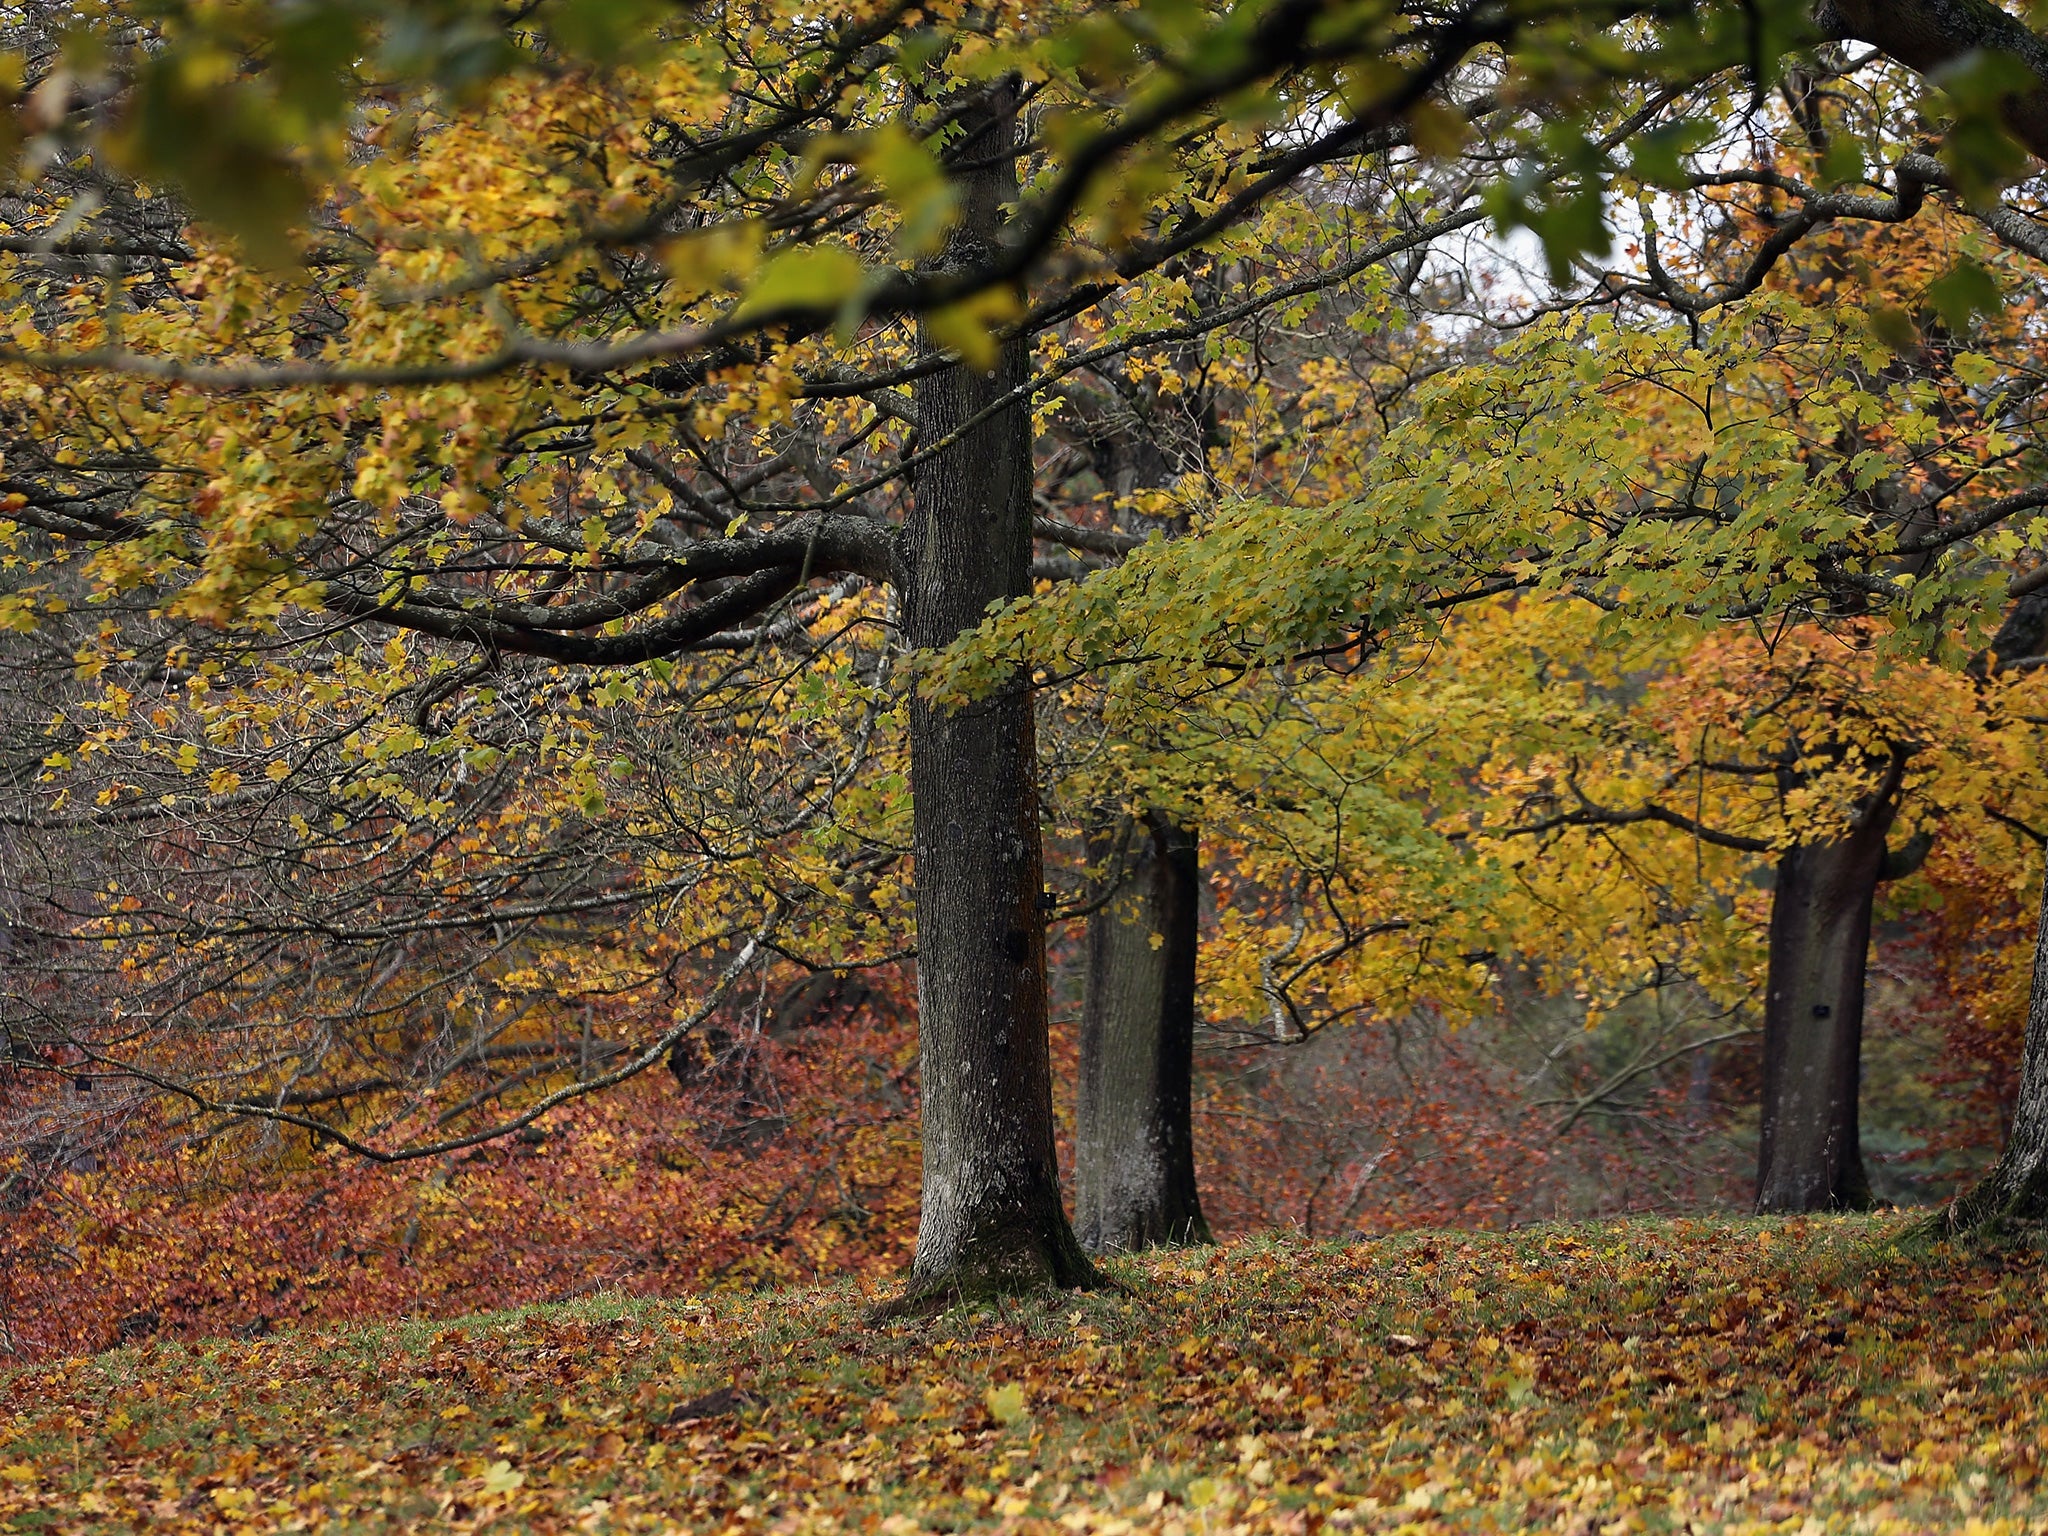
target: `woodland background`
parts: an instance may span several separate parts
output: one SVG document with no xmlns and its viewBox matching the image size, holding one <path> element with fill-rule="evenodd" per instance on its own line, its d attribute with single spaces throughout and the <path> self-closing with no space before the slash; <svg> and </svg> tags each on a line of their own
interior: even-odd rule
<svg viewBox="0 0 2048 1536">
<path fill-rule="evenodd" d="M 549 1120 L 544 1134 L 435 1164 L 385 1169 L 334 1156 L 318 1162 L 87 1142 L 78 1167 L 56 1169 L 15 1199 L 5 1231 L 8 1326 L 17 1359 L 91 1350 L 146 1337 L 258 1333 L 298 1322 L 405 1315 L 443 1316 L 616 1289 L 652 1295 L 864 1276 L 880 1292 L 906 1265 L 916 1232 L 915 1054 L 902 982 L 893 978 L 795 1040 L 765 1042 L 748 1088 L 652 1074 Z M 1220 1238 L 1279 1228 L 1326 1236 L 1442 1226 L 1494 1228 L 1561 1218 L 1747 1207 L 1754 1170 L 1754 1038 L 1703 1048 L 1630 1081 L 1563 1132 L 1558 1125 L 1578 1102 L 1670 1047 L 1655 1018 L 1623 1018 L 1586 1031 L 1576 1010 L 1524 995 L 1521 1013 L 1452 1028 L 1427 1015 L 1368 1039 L 1339 1035 L 1296 1046 L 1212 1045 L 1201 1058 L 1195 1124 L 1204 1209 Z M 1907 1205 L 1944 1199 L 1989 1164 L 1999 1148 L 1998 1113 L 2017 1061 L 2018 1028 L 1977 1025 L 1930 976 L 1924 934 L 1901 922 L 1882 952 L 1886 980 L 1870 1022 L 1865 1141 L 1880 1199 Z M 1072 1082 L 1072 1019 L 1058 1036 L 1062 1082 Z M 1552 1052 L 1570 1065 L 1537 1077 Z"/>
</svg>

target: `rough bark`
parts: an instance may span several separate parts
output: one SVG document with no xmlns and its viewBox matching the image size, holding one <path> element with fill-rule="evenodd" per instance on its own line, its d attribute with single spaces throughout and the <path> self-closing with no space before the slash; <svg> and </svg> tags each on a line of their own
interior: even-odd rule
<svg viewBox="0 0 2048 1536">
<path fill-rule="evenodd" d="M 1191 1083 L 1200 878 L 1197 836 L 1155 812 L 1143 821 L 1107 827 L 1090 836 L 1090 864 L 1113 865 L 1121 854 L 1127 878 L 1118 896 L 1091 915 L 1087 933 L 1087 984 L 1082 1017 L 1076 1147 L 1076 1230 L 1090 1253 L 1132 1252 L 1153 1246 L 1211 1241 L 1195 1182 L 1191 1124 Z"/>
<path fill-rule="evenodd" d="M 2044 882 L 2023 1049 L 2021 1077 L 2010 1133 L 1998 1164 L 1987 1176 L 1951 1204 L 1937 1222 L 1949 1234 L 1988 1233 L 2048 1220 L 2048 877 Z"/>
<path fill-rule="evenodd" d="M 1867 1208 L 1871 1195 L 1860 1151 L 1858 1106 L 1865 977 L 1875 894 L 1888 872 L 1886 839 L 1895 815 L 1904 763 L 1901 756 L 1845 837 L 1829 843 L 1795 846 L 1780 858 L 1770 926 L 1756 1207 L 1761 1213 Z"/>
<path fill-rule="evenodd" d="M 914 699 L 910 710 L 923 1118 L 923 1208 L 908 1301 L 1084 1284 L 1095 1278 L 1062 1208 L 1054 1144 L 1033 713 L 1028 677 L 1019 673 L 985 697 L 958 709 Z M 934 445 L 961 434 L 919 470 L 900 552 L 905 634 L 917 650 L 941 647 L 978 623 L 991 603 L 1029 591 L 1033 468 L 1030 412 L 1022 403 L 962 432 L 963 425 L 1026 376 L 1024 346 L 1005 344 L 992 371 L 961 363 L 919 380 L 915 390 L 920 441 Z M 957 264 L 986 259 L 1017 188 L 1008 152 L 1016 137 L 1015 112 L 1000 102 L 976 111 L 958 156 L 978 168 L 960 178 L 963 211 L 943 259 Z"/>
<path fill-rule="evenodd" d="M 1825 36 L 1866 43 L 1900 64 L 1926 77 L 1979 52 L 2015 60 L 2027 81 L 2001 95 L 2000 114 L 2009 133 L 2036 156 L 2048 160 L 2048 43 L 1992 0 L 1916 0 L 1903 4 L 1885 0 L 1824 0 L 1814 8 L 1815 24 Z"/>
<path fill-rule="evenodd" d="M 1992 667 L 2004 668 L 2048 650 L 2048 585 L 2024 593 L 2013 602 L 1988 648 L 1988 653 L 1973 670 L 1980 677 Z"/>
</svg>

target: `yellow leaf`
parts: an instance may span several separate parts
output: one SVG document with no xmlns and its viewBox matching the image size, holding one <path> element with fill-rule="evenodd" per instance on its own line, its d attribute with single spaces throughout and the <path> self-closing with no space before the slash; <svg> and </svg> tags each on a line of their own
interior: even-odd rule
<svg viewBox="0 0 2048 1536">
<path fill-rule="evenodd" d="M 242 1517 L 253 1513 L 257 1500 L 256 1494 L 249 1489 L 238 1487 L 217 1487 L 210 1491 L 212 1499 L 222 1513 L 231 1517 Z"/>
<path fill-rule="evenodd" d="M 985 1399 L 989 1412 L 1000 1423 L 1007 1425 L 1013 1424 L 1029 1415 L 1022 1389 L 1014 1383 L 988 1389 Z"/>
<path fill-rule="evenodd" d="M 526 1479 L 524 1473 L 514 1469 L 508 1461 L 502 1459 L 492 1463 L 482 1476 L 482 1485 L 486 1492 L 501 1496 L 508 1495 L 523 1486 Z"/>
<path fill-rule="evenodd" d="M 968 366 L 985 371 L 994 369 L 1000 352 L 1000 326 L 1015 317 L 1020 308 L 1016 293 L 999 287 L 929 314 L 926 323 L 931 336 L 940 346 L 959 355 Z"/>
</svg>

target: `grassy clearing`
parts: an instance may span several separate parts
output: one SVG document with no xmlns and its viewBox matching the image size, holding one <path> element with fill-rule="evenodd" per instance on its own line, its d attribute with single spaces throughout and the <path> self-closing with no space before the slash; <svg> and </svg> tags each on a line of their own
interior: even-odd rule
<svg viewBox="0 0 2048 1536">
<path fill-rule="evenodd" d="M 2044 1262 L 2035 1252 L 1898 1254 L 1884 1219 L 1614 1223 L 1493 1235 L 1419 1234 L 1343 1246 L 1264 1241 L 1122 1264 L 1129 1294 L 1067 1295 L 894 1325 L 872 1325 L 854 1287 L 686 1302 L 607 1299 L 465 1319 L 119 1351 L 0 1378 L 0 1529 L 629 1531 L 994 1530 L 1220 1536 L 1269 1531 L 2038 1531 L 2048 1528 Z"/>
</svg>

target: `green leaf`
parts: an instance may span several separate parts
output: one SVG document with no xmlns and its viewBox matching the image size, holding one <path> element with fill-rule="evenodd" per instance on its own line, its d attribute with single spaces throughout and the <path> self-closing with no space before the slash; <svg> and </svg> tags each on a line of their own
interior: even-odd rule
<svg viewBox="0 0 2048 1536">
<path fill-rule="evenodd" d="M 1000 326 L 1017 314 L 1018 306 L 1014 292 L 998 288 L 932 313 L 925 319 L 930 338 L 944 349 L 956 353 L 972 368 L 991 371 L 997 365 L 1001 344 Z"/>
<path fill-rule="evenodd" d="M 2003 102 L 2034 89 L 2033 75 L 2019 60 L 1999 52 L 1974 48 L 1953 63 L 1930 73 L 1928 80 L 1940 89 L 1932 114 L 1953 119 L 1938 152 L 1965 201 L 1974 202 L 1996 194 L 2004 184 L 2024 173 L 2030 161 L 2006 129 L 2002 115 Z"/>
<path fill-rule="evenodd" d="M 1687 118 L 1661 125 L 1636 138 L 1631 144 L 1631 168 L 1638 179 L 1652 186 L 1673 187 L 1682 185 L 1686 176 L 1685 158 L 1702 148 L 1713 137 L 1713 125 L 1703 120 Z"/>
<path fill-rule="evenodd" d="M 1956 377 L 1967 386 L 1977 388 L 1989 383 L 1998 371 L 1997 363 L 1985 354 L 1970 352 L 1961 352 L 1952 357 L 1951 367 Z"/>
<path fill-rule="evenodd" d="M 1910 315 L 1896 306 L 1879 304 L 1872 307 L 1869 316 L 1872 331 L 1884 344 L 1896 352 L 1909 353 L 1917 351 L 1920 345 L 1920 335 Z"/>
<path fill-rule="evenodd" d="M 1831 138 L 1821 160 L 1822 178 L 1830 184 L 1843 184 L 1859 182 L 1864 179 L 1867 167 L 1861 143 L 1854 135 L 1839 133 Z"/>
<path fill-rule="evenodd" d="M 851 250 L 837 245 L 801 246 L 772 256 L 734 313 L 743 317 L 779 310 L 805 308 L 820 309 L 835 308 L 859 292 L 864 277 L 861 263 Z"/>
<path fill-rule="evenodd" d="M 1951 332 L 1962 334 L 1977 315 L 1995 315 L 2004 308 L 2004 298 L 1995 277 L 1975 260 L 1964 258 L 1927 288 L 1926 297 Z"/>
<path fill-rule="evenodd" d="M 658 0 L 566 0 L 550 15 L 548 31 L 568 52 L 576 56 L 607 64 L 620 60 L 635 43 L 644 42 L 650 30 L 671 7 Z"/>
<path fill-rule="evenodd" d="M 864 172 L 881 185 L 900 216 L 896 242 L 899 252 L 907 257 L 927 254 L 936 249 L 952 221 L 956 202 L 956 191 L 927 147 L 898 124 L 891 124 L 869 136 L 861 145 L 859 161 Z"/>
<path fill-rule="evenodd" d="M 169 54 L 149 60 L 133 88 L 128 122 L 109 144 L 118 162 L 133 174 L 178 183 L 199 215 L 237 237 L 254 263 L 273 268 L 292 264 L 295 254 L 288 230 L 311 204 L 312 188 L 274 124 L 275 113 L 255 84 L 240 79 L 216 80 L 183 67 L 184 57 Z"/>
</svg>

